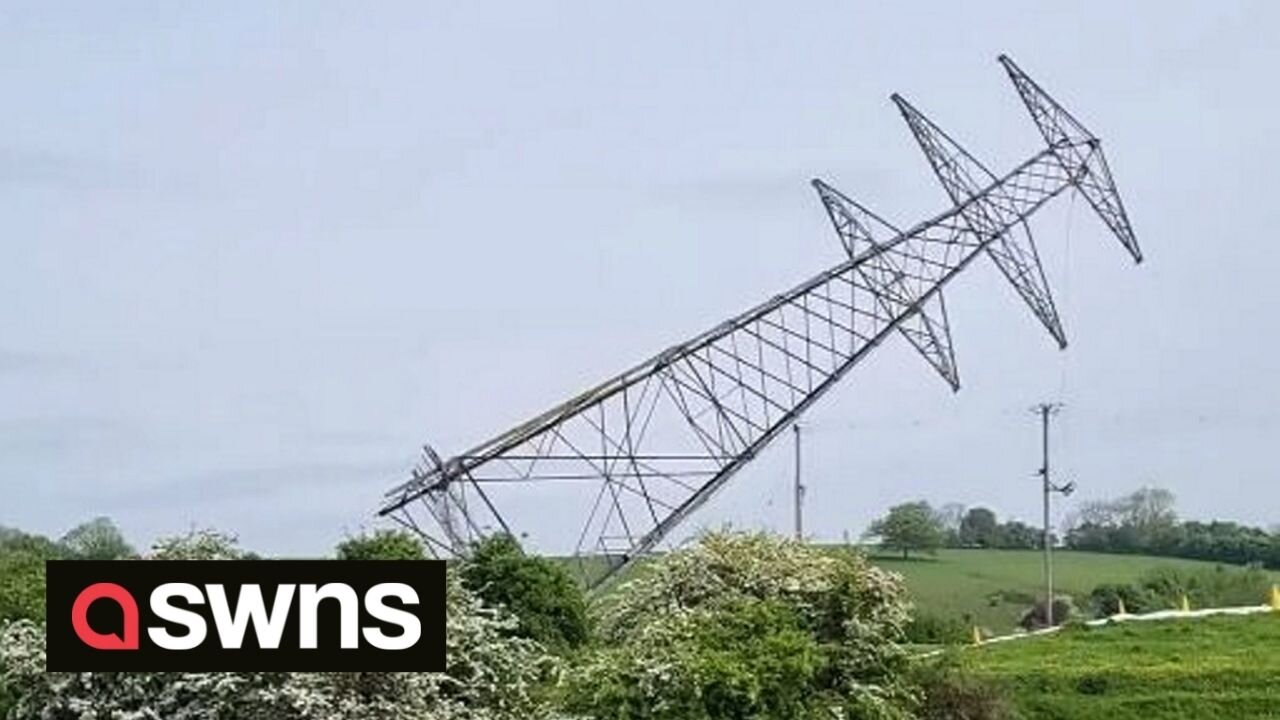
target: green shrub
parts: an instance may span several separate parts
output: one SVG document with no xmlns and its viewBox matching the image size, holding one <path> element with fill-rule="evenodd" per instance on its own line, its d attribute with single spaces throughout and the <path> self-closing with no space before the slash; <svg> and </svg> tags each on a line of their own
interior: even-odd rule
<svg viewBox="0 0 1280 720">
<path fill-rule="evenodd" d="M 1011 720 L 1016 717 L 1011 700 L 1003 688 L 994 681 L 978 677 L 970 672 L 951 655 L 936 660 L 923 663 L 912 671 L 912 681 L 921 688 L 921 701 L 917 713 L 920 720 Z"/>
<path fill-rule="evenodd" d="M 1272 581 L 1265 572 L 1255 567 L 1241 569 L 1222 566 L 1216 568 L 1190 571 L 1172 568 L 1157 568 L 1143 575 L 1138 584 L 1155 598 L 1156 609 L 1178 607 L 1184 594 L 1194 607 L 1225 607 L 1263 604 Z"/>
<path fill-rule="evenodd" d="M 339 544 L 336 549 L 336 557 L 341 560 L 423 560 L 426 556 L 422 544 L 417 538 L 405 531 L 395 530 L 379 530 L 373 533 L 349 537 Z"/>
<path fill-rule="evenodd" d="M 1095 587 L 1089 597 L 1089 607 L 1094 616 L 1105 617 L 1117 613 L 1122 599 L 1128 612 L 1136 614 L 1180 607 L 1182 598 L 1186 597 L 1194 608 L 1244 606 L 1262 604 L 1271 586 L 1270 577 L 1263 570 L 1253 567 L 1244 569 L 1217 566 L 1209 569 L 1191 570 L 1168 567 L 1155 568 L 1142 575 L 1135 584 L 1109 583 Z"/>
<path fill-rule="evenodd" d="M 579 647 L 587 641 L 589 633 L 585 596 L 581 587 L 563 566 L 545 558 L 525 554 L 516 539 L 508 535 L 495 535 L 476 544 L 469 558 L 459 566 L 459 574 L 464 585 L 483 599 L 487 604 L 507 608 L 519 621 L 518 634 L 531 638 L 554 650 L 561 651 Z"/>
<path fill-rule="evenodd" d="M 1088 606 L 1091 614 L 1097 617 L 1107 617 L 1119 613 L 1121 600 L 1127 613 L 1137 614 L 1159 609 L 1156 596 L 1149 589 L 1126 583 L 1107 583 L 1095 587 L 1089 595 Z"/>
<path fill-rule="evenodd" d="M 1024 613 L 1019 622 L 1020 627 L 1029 630 L 1041 629 L 1049 626 L 1045 601 L 1040 600 Z M 1055 595 L 1053 603 L 1053 625 L 1060 625 L 1071 619 L 1075 613 L 1075 608 L 1072 598 L 1067 595 Z"/>
<path fill-rule="evenodd" d="M 45 558 L 34 554 L 0 555 L 0 622 L 23 619 L 43 621 L 45 616 Z"/>
<path fill-rule="evenodd" d="M 905 628 L 906 641 L 910 643 L 935 645 L 942 644 L 959 644 L 967 642 L 971 639 L 972 627 L 961 619 L 953 617 L 946 617 L 930 613 L 916 612 Z"/>
<path fill-rule="evenodd" d="M 815 694 L 828 667 L 827 655 L 794 608 L 779 601 L 747 601 L 738 599 L 711 613 L 694 613 L 669 626 L 655 626 L 656 633 L 643 651 L 631 644 L 591 654 L 585 675 L 576 675 L 566 694 L 566 709 L 599 719 L 666 718 L 673 720 L 721 718 L 752 718 L 785 720 L 823 716 L 815 709 L 825 702 L 837 707 L 841 703 L 829 687 Z M 651 675 L 655 660 L 673 671 L 657 685 L 653 685 Z"/>
</svg>

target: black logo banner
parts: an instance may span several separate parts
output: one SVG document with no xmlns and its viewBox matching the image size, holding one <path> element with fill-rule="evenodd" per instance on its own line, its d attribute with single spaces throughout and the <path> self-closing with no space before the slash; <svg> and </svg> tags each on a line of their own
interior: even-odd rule
<svg viewBox="0 0 1280 720">
<path fill-rule="evenodd" d="M 242 561 L 51 561 L 47 562 L 47 670 L 52 671 L 442 671 L 445 667 L 445 562 L 437 561 L 246 560 Z"/>
</svg>

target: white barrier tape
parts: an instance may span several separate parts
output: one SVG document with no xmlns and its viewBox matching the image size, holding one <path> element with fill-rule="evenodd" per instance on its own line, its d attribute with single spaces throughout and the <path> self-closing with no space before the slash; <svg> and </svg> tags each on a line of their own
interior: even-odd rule
<svg viewBox="0 0 1280 720">
<path fill-rule="evenodd" d="M 1149 621 L 1180 618 L 1191 619 L 1222 615 L 1232 615 L 1237 616 L 1276 612 L 1270 605 L 1217 608 L 1210 608 L 1186 611 L 1173 609 L 1141 614 L 1119 614 L 1087 621 L 1083 624 L 1092 627 L 1104 626 L 1113 623 L 1136 621 Z M 978 647 L 1015 640 L 1055 634 L 1070 625 L 1059 625 L 1032 631 L 1023 631 L 1007 635 L 988 638 L 975 643 L 968 643 L 951 647 Z M 951 648 L 944 648 L 914 656 L 917 660 L 939 655 Z"/>
</svg>

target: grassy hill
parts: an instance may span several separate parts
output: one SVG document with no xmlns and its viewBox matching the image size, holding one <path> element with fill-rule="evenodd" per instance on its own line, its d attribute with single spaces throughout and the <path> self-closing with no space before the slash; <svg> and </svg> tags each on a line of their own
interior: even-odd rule
<svg viewBox="0 0 1280 720">
<path fill-rule="evenodd" d="M 1040 551 L 998 550 L 942 550 L 934 557 L 904 560 L 899 557 L 874 557 L 876 564 L 902 574 L 919 611 L 946 617 L 970 618 L 969 622 L 1003 633 L 1013 628 L 1021 614 L 1042 591 L 1042 557 Z M 1171 567 L 1191 570 L 1214 567 L 1215 563 L 1169 558 L 1062 551 L 1054 552 L 1055 591 L 1069 594 L 1081 601 L 1099 584 L 1131 582 L 1152 568 Z"/>
<path fill-rule="evenodd" d="M 902 574 L 918 612 L 946 618 L 956 618 L 1002 635 L 1016 628 L 1018 619 L 1042 592 L 1042 554 L 1037 550 L 942 549 L 936 555 L 915 557 L 905 560 L 898 555 L 872 555 L 873 563 Z M 1082 605 L 1092 588 L 1104 583 L 1132 583 L 1146 572 L 1162 567 L 1192 571 L 1219 567 L 1217 563 L 1185 559 L 1058 550 L 1054 554 L 1055 591 L 1073 596 Z M 575 575 L 583 571 L 598 572 L 604 567 L 604 559 L 561 558 Z M 642 560 L 600 591 L 605 596 L 613 592 L 628 578 L 644 572 L 646 561 Z M 1273 581 L 1280 582 L 1280 573 L 1272 572 Z"/>
<path fill-rule="evenodd" d="M 963 649 L 963 662 L 978 676 L 994 680 L 1009 690 L 1022 717 L 1067 720 L 1092 718 L 1157 720 L 1191 718 L 1280 718 L 1280 612 L 1263 615 L 1121 623 L 1098 628 L 1071 628 L 1056 635 Z"/>
</svg>

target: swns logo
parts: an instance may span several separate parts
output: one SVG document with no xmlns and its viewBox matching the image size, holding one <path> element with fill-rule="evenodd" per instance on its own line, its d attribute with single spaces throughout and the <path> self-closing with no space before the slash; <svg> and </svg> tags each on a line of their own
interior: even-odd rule
<svg viewBox="0 0 1280 720">
<path fill-rule="evenodd" d="M 445 670 L 445 563 L 441 561 L 51 561 L 47 563 L 47 670 L 54 671 L 439 671 Z"/>
</svg>

